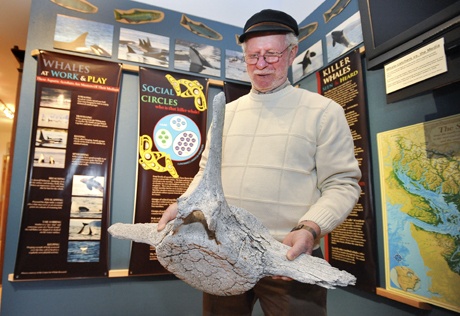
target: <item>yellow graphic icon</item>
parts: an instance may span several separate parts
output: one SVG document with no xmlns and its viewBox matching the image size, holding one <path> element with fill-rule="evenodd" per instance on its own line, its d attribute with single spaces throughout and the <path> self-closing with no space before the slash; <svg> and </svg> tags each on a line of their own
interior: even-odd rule
<svg viewBox="0 0 460 316">
<path fill-rule="evenodd" d="M 147 135 L 140 136 L 139 151 L 139 162 L 142 167 L 146 170 L 152 170 L 158 172 L 169 172 L 173 178 L 180 178 L 174 166 L 169 154 L 162 152 L 152 151 L 153 145 L 152 139 Z M 159 163 L 162 159 L 164 161 L 163 165 Z"/>
<path fill-rule="evenodd" d="M 203 92 L 203 86 L 196 80 L 190 81 L 192 80 L 182 79 L 177 80 L 172 76 L 168 74 L 165 76 L 173 87 L 177 95 L 184 98 L 188 98 L 195 97 L 194 103 L 196 108 L 200 111 L 204 111 L 207 109 L 207 105 L 205 96 Z M 181 85 L 185 86 L 186 90 L 182 92 Z"/>
</svg>

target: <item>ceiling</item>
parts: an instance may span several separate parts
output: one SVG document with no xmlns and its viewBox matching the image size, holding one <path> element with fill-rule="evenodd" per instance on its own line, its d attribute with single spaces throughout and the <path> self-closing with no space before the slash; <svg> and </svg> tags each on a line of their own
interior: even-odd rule
<svg viewBox="0 0 460 316">
<path fill-rule="evenodd" d="M 290 14 L 300 23 L 325 0 L 311 0 L 307 1 L 289 0 L 266 0 L 262 8 L 259 1 L 246 1 L 242 0 L 232 1 L 199 0 L 189 1 L 153 0 L 138 0 L 132 2 L 140 2 L 200 17 L 243 28 L 245 21 L 254 13 L 266 8 L 282 10 Z M 0 16 L 0 30 L 2 30 L 2 41 L 0 47 L 0 100 L 13 110 L 15 104 L 17 83 L 19 74 L 18 71 L 19 63 L 10 50 L 16 45 L 20 49 L 25 51 L 30 8 L 32 0 L 17 0 L 13 1 L 3 0 L 1 5 Z M 11 129 L 13 120 L 9 119 L 0 111 L 0 132 L 5 129 Z M 3 30 L 15 30 L 13 31 L 5 31 Z"/>
</svg>

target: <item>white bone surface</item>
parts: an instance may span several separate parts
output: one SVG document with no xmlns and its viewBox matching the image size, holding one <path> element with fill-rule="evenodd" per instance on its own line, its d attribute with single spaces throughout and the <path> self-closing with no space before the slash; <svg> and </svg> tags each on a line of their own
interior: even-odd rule
<svg viewBox="0 0 460 316">
<path fill-rule="evenodd" d="M 178 216 L 161 231 L 157 233 L 157 224 L 128 224 L 116 223 L 109 228 L 109 233 L 117 238 L 128 239 L 154 246 L 160 263 L 169 271 L 190 285 L 205 292 L 220 296 L 240 294 L 252 288 L 258 280 L 266 276 L 286 276 L 304 283 L 315 284 L 327 288 L 351 285 L 355 284 L 356 278 L 347 272 L 333 267 L 325 260 L 305 254 L 290 262 L 285 256 L 289 247 L 274 239 L 260 221 L 246 210 L 226 204 L 221 182 L 221 163 L 222 135 L 225 106 L 225 98 L 223 92 L 214 97 L 213 108 L 212 137 L 208 159 L 203 177 L 195 190 L 187 197 L 178 199 Z"/>
</svg>

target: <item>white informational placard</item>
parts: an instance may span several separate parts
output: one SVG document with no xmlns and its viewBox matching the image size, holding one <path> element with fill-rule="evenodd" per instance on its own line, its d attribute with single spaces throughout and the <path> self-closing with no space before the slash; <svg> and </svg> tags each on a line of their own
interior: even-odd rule
<svg viewBox="0 0 460 316">
<path fill-rule="evenodd" d="M 385 75 L 386 95 L 396 91 L 429 78 L 433 77 L 442 73 L 447 72 L 447 63 L 444 48 L 444 37 L 437 40 L 405 56 L 388 64 L 384 68 Z"/>
</svg>

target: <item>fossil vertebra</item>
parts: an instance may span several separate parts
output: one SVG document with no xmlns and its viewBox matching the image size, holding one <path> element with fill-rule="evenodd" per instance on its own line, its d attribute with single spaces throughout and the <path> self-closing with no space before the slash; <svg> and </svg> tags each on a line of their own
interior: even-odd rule
<svg viewBox="0 0 460 316">
<path fill-rule="evenodd" d="M 225 100 L 224 94 L 220 93 L 214 98 L 213 109 L 212 135 L 208 160 L 201 181 L 195 190 L 187 197 L 178 198 L 178 213 L 175 219 L 169 222 L 161 232 L 157 232 L 157 224 L 150 223 L 140 224 L 114 224 L 108 230 L 115 238 L 130 239 L 137 242 L 146 243 L 155 247 L 159 262 L 169 271 L 190 285 L 202 291 L 221 296 L 240 294 L 252 288 L 264 276 L 286 276 L 304 283 L 315 284 L 327 288 L 354 284 L 356 279 L 353 275 L 333 267 L 325 260 L 305 254 L 301 255 L 291 262 L 285 257 L 289 247 L 274 239 L 260 221 L 246 210 L 227 204 L 222 187 L 221 178 L 222 134 L 224 118 Z"/>
</svg>

